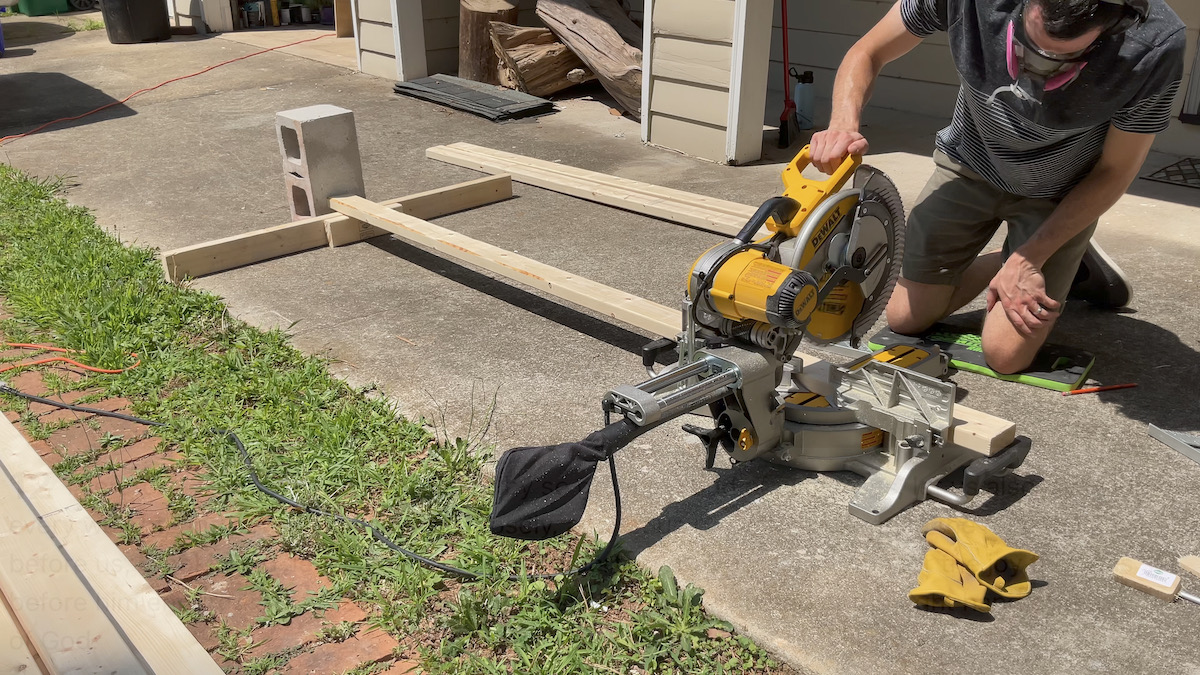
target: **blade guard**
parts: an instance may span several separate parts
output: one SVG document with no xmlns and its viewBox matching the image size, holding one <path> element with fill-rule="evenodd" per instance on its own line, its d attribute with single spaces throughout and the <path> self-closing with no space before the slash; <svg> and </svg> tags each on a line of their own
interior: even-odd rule
<svg viewBox="0 0 1200 675">
<path fill-rule="evenodd" d="M 794 200 L 801 206 L 795 215 L 785 224 L 780 224 L 773 218 L 767 221 L 766 226 L 769 231 L 783 234 L 790 239 L 796 237 L 810 213 L 827 197 L 840 191 L 851 178 L 862 163 L 862 157 L 858 155 L 851 155 L 845 158 L 841 164 L 827 180 L 813 180 L 802 177 L 802 173 L 811 163 L 811 146 L 806 145 L 785 169 L 782 175 L 784 186 L 784 196 Z"/>
</svg>

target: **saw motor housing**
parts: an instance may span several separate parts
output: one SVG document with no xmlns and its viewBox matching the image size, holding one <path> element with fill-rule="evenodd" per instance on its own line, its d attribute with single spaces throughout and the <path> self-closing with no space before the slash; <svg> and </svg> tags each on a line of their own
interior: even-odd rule
<svg viewBox="0 0 1200 675">
<path fill-rule="evenodd" d="M 904 214 L 897 189 L 887 176 L 849 156 L 827 180 L 811 180 L 801 175 L 810 162 L 808 146 L 783 171 L 784 193 L 765 202 L 736 237 L 701 254 L 689 272 L 683 307 L 683 329 L 676 341 L 659 341 L 644 352 L 648 371 L 661 351 L 676 347 L 680 360 L 639 385 L 616 387 L 604 397 L 605 412 L 621 414 L 641 426 L 655 425 L 708 405 L 716 425 L 711 430 L 683 425 L 705 443 L 709 468 L 722 448 L 733 463 L 760 458 L 813 471 L 853 470 L 868 478 L 851 502 L 851 512 L 868 522 L 881 523 L 907 506 L 932 496 L 961 505 L 972 499 L 982 478 L 1005 474 L 1021 464 L 1030 446 L 1023 438 L 980 467 L 979 455 L 948 442 L 956 385 L 939 379 L 948 369 L 945 355 L 900 347 L 838 367 L 794 354 L 804 339 L 820 344 L 844 340 L 855 346 L 881 315 L 897 279 L 903 246 Z M 962 496 L 935 487 L 939 479 L 970 463 L 975 470 Z"/>
</svg>

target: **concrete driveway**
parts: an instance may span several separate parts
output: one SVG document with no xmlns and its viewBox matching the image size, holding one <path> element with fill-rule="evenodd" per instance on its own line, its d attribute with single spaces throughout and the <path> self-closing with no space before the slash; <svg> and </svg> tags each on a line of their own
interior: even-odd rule
<svg viewBox="0 0 1200 675">
<path fill-rule="evenodd" d="M 1072 303 L 1054 338 L 1097 353 L 1093 375 L 1102 385 L 1137 381 L 1139 388 L 1074 397 L 962 373 L 954 376 L 967 405 L 1016 422 L 1035 448 L 1009 489 L 965 514 L 1043 558 L 1030 568 L 1037 585 L 1031 596 L 981 617 L 917 609 L 907 600 L 926 548 L 919 527 L 930 518 L 960 514 L 934 501 L 917 506 L 881 526 L 870 526 L 846 512 L 857 478 L 752 464 L 704 471 L 701 447 L 671 424 L 619 454 L 626 548 L 650 569 L 669 563 L 681 579 L 707 588 L 706 605 L 794 665 L 818 673 L 1011 673 L 1116 672 L 1200 674 L 1200 607 L 1162 602 L 1114 583 L 1110 570 L 1125 555 L 1171 570 L 1178 556 L 1200 551 L 1200 466 L 1146 437 L 1147 423 L 1190 433 L 1200 432 L 1200 334 L 1200 190 L 1140 181 L 1101 224 L 1098 238 L 1137 283 L 1133 309 L 1116 315 Z M 67 197 L 94 210 L 100 224 L 127 242 L 167 249 L 285 222 L 288 214 L 273 126 L 274 112 L 321 102 L 343 106 L 356 114 L 368 197 L 382 200 L 477 177 L 475 172 L 424 159 L 429 145 L 465 141 L 754 205 L 778 192 L 781 154 L 745 168 L 722 167 L 641 145 L 636 123 L 609 114 L 606 103 L 584 97 L 563 102 L 562 112 L 539 119 L 501 125 L 393 94 L 389 82 L 284 54 L 266 54 L 161 89 L 87 119 L 0 146 L 0 159 L 36 175 L 68 175 L 77 183 Z M 343 249 L 313 251 L 199 279 L 194 285 L 222 296 L 236 315 L 259 326 L 290 326 L 298 348 L 336 358 L 333 370 L 357 386 L 375 383 L 408 415 L 425 419 L 453 437 L 481 433 L 498 448 L 575 440 L 601 424 L 599 400 L 609 387 L 644 379 L 637 350 L 649 336 L 385 237 Z M 518 184 L 516 199 L 438 220 L 442 226 L 664 304 L 677 303 L 687 267 L 717 236 Z M 0 135 L 20 132 L 64 114 L 76 114 L 135 90 L 255 50 L 227 40 L 202 39 L 117 47 L 97 30 L 20 46 L 20 57 L 0 59 Z M 928 156 L 938 121 L 871 112 L 872 163 L 890 173 L 909 204 L 933 168 Z M 612 523 L 611 489 L 599 479 L 585 525 L 607 535 Z M 1146 172 L 1176 159 L 1155 154 Z M 1185 588 L 1200 589 L 1200 578 L 1187 578 Z"/>
</svg>

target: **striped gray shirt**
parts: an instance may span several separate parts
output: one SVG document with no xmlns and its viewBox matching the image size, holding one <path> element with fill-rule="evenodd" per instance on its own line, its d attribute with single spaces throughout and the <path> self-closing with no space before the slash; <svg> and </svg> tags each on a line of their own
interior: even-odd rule
<svg viewBox="0 0 1200 675">
<path fill-rule="evenodd" d="M 1099 158 L 1110 126 L 1132 133 L 1159 133 L 1169 126 L 1171 109 L 1182 78 L 1185 26 L 1162 0 L 1152 0 L 1149 20 L 1120 37 L 1107 39 L 1088 54 L 1088 63 L 1073 82 L 1061 88 L 1041 93 L 1039 102 L 1014 93 L 1006 61 L 1008 23 L 1018 17 L 1021 0 L 901 0 L 901 16 L 908 31 L 921 38 L 938 31 L 947 31 L 961 85 L 950 125 L 938 133 L 936 147 L 1007 192 L 1028 197 L 1060 199 L 1086 176 Z"/>
</svg>

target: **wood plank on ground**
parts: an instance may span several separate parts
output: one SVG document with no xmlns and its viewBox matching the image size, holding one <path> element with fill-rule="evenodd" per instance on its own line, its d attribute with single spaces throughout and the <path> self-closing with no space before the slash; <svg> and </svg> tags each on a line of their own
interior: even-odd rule
<svg viewBox="0 0 1200 675">
<path fill-rule="evenodd" d="M 4 526 L 0 530 L 0 546 L 6 553 L 0 557 L 0 591 L 37 655 L 52 673 L 89 672 L 102 665 L 106 672 L 133 673 L 150 673 L 110 620 L 86 583 L 78 575 L 44 522 L 25 500 L 12 475 L 7 471 L 0 471 L 0 507 L 4 512 Z M 5 419 L 2 425 L 12 427 Z"/>
<path fill-rule="evenodd" d="M 431 147 L 425 152 L 429 158 L 484 172 L 510 174 L 514 180 L 554 191 L 728 236 L 736 235 L 758 208 L 609 175 L 463 143 Z"/>
<path fill-rule="evenodd" d="M 29 638 L 17 622 L 7 602 L 0 593 L 0 608 L 0 672 L 27 675 L 44 675 L 51 673 L 40 660 L 36 653 L 36 648 L 29 642 Z"/>
<path fill-rule="evenodd" d="M 518 166 L 550 172 L 577 179 L 602 185 L 623 188 L 632 192 L 677 202 L 702 206 L 708 210 L 734 216 L 744 221 L 757 209 L 748 205 L 613 175 L 584 169 L 556 162 L 547 161 L 463 142 L 459 142 L 444 147 L 468 153 L 483 155 Z"/>
<path fill-rule="evenodd" d="M 385 207 L 360 197 L 331 198 L 330 205 L 335 211 L 382 228 L 407 241 L 431 248 L 448 257 L 488 270 L 620 320 L 657 335 L 676 335 L 680 326 L 680 312 L 656 303 L 547 265 Z"/>
<path fill-rule="evenodd" d="M 630 324 L 657 336 L 675 339 L 681 331 L 680 311 L 575 275 L 407 215 L 393 212 L 381 205 L 359 197 L 333 198 L 329 204 L 335 211 L 382 228 L 407 241 L 431 248 L 446 256 L 493 272 Z M 959 405 L 955 405 L 955 424 L 950 433 L 950 442 L 984 455 L 993 455 L 1015 439 L 1015 423 Z M 805 369 L 816 368 L 821 360 L 805 355 L 798 355 L 805 360 Z"/>
<path fill-rule="evenodd" d="M 39 652 L 56 673 L 71 671 L 52 659 L 54 643 L 69 645 L 75 638 L 95 647 L 69 649 L 71 658 L 82 658 L 79 672 L 155 673 L 159 675 L 200 673 L 218 675 L 222 671 L 170 609 L 8 420 L 0 420 L 0 501 L 6 513 L 23 504 L 27 523 L 0 531 L 0 537 L 7 539 L 42 532 L 45 541 L 28 541 L 29 548 L 6 549 L 51 554 L 44 546 L 48 541 L 58 559 L 29 560 L 27 556 L 0 557 L 6 565 L 5 598 L 26 598 L 25 606 L 41 611 L 62 607 L 80 615 L 74 618 L 32 613 L 29 619 L 44 627 L 38 629 L 18 615 L 33 642 L 46 652 Z M 12 569 L 19 563 L 23 572 L 15 577 Z"/>
<path fill-rule="evenodd" d="M 445 187 L 435 189 L 380 203 L 388 208 L 425 220 L 443 216 L 508 199 L 513 196 L 511 175 L 498 174 Z M 332 248 L 387 234 L 384 230 L 363 222 L 343 216 L 326 218 L 327 241 Z"/>
<path fill-rule="evenodd" d="M 327 214 L 166 251 L 160 255 L 166 281 L 177 283 L 187 277 L 198 277 L 328 245 L 341 246 L 379 235 L 383 232 L 336 214 Z M 512 197 L 511 178 L 503 175 L 495 175 L 383 202 L 393 209 L 413 208 L 424 218 L 433 218 Z"/>
</svg>

